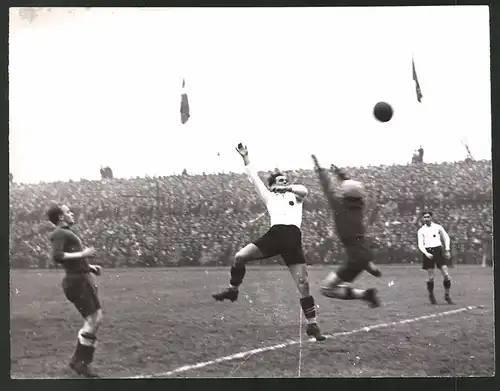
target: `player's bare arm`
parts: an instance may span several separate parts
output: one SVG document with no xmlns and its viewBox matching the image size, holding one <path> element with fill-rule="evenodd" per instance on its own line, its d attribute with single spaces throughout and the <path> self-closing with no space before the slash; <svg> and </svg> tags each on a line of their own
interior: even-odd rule
<svg viewBox="0 0 500 391">
<path fill-rule="evenodd" d="M 244 162 L 247 174 L 250 180 L 256 188 L 258 193 L 265 203 L 267 205 L 270 198 L 270 192 L 269 190 L 260 178 L 257 172 L 250 163 L 250 161 L 247 147 L 241 143 L 235 148 L 242 158 Z"/>
</svg>

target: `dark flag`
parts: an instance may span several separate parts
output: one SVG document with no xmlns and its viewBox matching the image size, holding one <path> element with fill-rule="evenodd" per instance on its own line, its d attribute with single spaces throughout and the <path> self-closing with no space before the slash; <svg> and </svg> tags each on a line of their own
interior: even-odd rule
<svg viewBox="0 0 500 391">
<path fill-rule="evenodd" d="M 103 169 L 102 165 L 100 169 L 101 179 L 109 179 L 109 180 L 113 179 L 113 173 L 110 167 L 108 166 L 104 167 Z"/>
<path fill-rule="evenodd" d="M 187 93 L 186 94 L 185 87 L 185 82 L 184 78 L 182 84 L 181 105 L 180 111 L 181 115 L 181 123 L 184 124 L 187 122 L 190 117 L 190 111 Z"/>
<path fill-rule="evenodd" d="M 412 64 L 413 76 L 413 80 L 415 81 L 415 85 L 416 91 L 417 99 L 421 104 L 421 100 L 423 96 L 421 90 L 417 75 L 416 70 L 414 59 L 412 57 Z"/>
</svg>

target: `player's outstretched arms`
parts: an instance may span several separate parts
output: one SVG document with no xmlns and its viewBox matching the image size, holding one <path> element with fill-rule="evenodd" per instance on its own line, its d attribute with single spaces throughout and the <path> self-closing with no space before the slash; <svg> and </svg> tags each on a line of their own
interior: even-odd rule
<svg viewBox="0 0 500 391">
<path fill-rule="evenodd" d="M 312 158 L 314 162 L 315 168 L 319 176 L 320 184 L 325 195 L 332 209 L 336 209 L 338 207 L 339 201 L 336 197 L 334 187 L 330 179 L 327 171 L 320 166 L 316 156 L 312 154 Z"/>
<path fill-rule="evenodd" d="M 290 190 L 293 194 L 294 193 L 298 200 L 303 201 L 308 194 L 308 190 L 304 185 L 296 184 L 294 185 L 290 185 Z"/>
<path fill-rule="evenodd" d="M 270 192 L 258 175 L 257 171 L 254 169 L 250 163 L 247 147 L 240 143 L 236 149 L 238 153 L 242 156 L 245 166 L 246 171 L 250 181 L 254 184 L 258 193 L 265 203 L 267 205 L 270 198 Z"/>
<path fill-rule="evenodd" d="M 294 184 L 296 185 L 278 185 L 273 188 L 273 191 L 276 192 L 280 193 L 291 192 L 296 196 L 298 200 L 302 202 L 307 195 L 308 191 L 306 187 L 302 185 Z"/>
<path fill-rule="evenodd" d="M 313 160 L 315 167 L 315 169 L 319 176 L 320 182 L 322 188 L 325 193 L 333 193 L 333 186 L 327 172 L 321 167 L 317 158 L 314 154 L 311 156 Z"/>
</svg>

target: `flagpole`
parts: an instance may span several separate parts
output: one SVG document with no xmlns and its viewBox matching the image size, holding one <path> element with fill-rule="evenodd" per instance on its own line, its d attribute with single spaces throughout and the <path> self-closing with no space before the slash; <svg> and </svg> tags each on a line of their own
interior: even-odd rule
<svg viewBox="0 0 500 391">
<path fill-rule="evenodd" d="M 420 136 L 425 133 L 426 128 L 425 111 L 422 102 L 423 95 L 421 89 L 417 71 L 415 61 L 414 51 L 412 51 L 412 75 L 415 91 L 417 103 L 415 107 L 415 121 L 417 128 L 415 134 Z M 416 148 L 417 144 L 424 147 L 421 143 L 421 138 L 414 141 L 419 141 L 411 148 Z"/>
<path fill-rule="evenodd" d="M 422 102 L 419 102 L 418 97 L 416 90 L 415 76 L 416 72 L 415 73 L 414 51 L 412 51 L 412 69 L 413 87 L 417 95 L 415 105 L 415 127 L 416 125 L 415 133 L 416 137 L 414 137 L 414 145 L 412 145 L 412 156 L 415 152 L 416 148 L 416 144 L 421 141 L 422 129 L 422 122 L 421 111 L 419 105 Z"/>
<path fill-rule="evenodd" d="M 411 88 L 415 90 L 411 93 L 416 94 L 416 89 L 415 80 L 416 72 L 414 59 L 415 57 L 415 49 L 419 49 L 416 31 L 418 31 L 418 21 L 414 18 L 420 19 L 417 12 L 411 14 L 407 14 L 406 33 L 407 39 L 410 45 L 409 46 L 411 49 L 410 53 L 406 52 L 405 55 L 409 54 L 411 55 L 412 77 L 412 84 Z M 413 130 L 414 134 L 409 138 L 412 143 L 411 147 L 412 159 L 416 148 L 417 142 L 421 140 L 421 120 L 418 105 L 418 95 L 417 96 L 417 105 L 412 104 L 410 99 L 409 105 L 411 115 L 410 116 L 413 122 L 409 128 Z M 415 95 L 410 96 L 411 99 L 415 99 Z M 409 88 L 410 84 L 408 84 Z"/>
</svg>

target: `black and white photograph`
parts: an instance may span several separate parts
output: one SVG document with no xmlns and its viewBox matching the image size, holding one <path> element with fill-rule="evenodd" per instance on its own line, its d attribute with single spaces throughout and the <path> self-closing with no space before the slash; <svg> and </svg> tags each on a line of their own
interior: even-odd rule
<svg viewBox="0 0 500 391">
<path fill-rule="evenodd" d="M 489 9 L 485 6 L 437 6 L 433 7 L 175 8 L 9 8 L 9 153 L 10 377 L 18 379 L 284 378 L 487 377 L 495 376 L 493 217 Z"/>
</svg>

